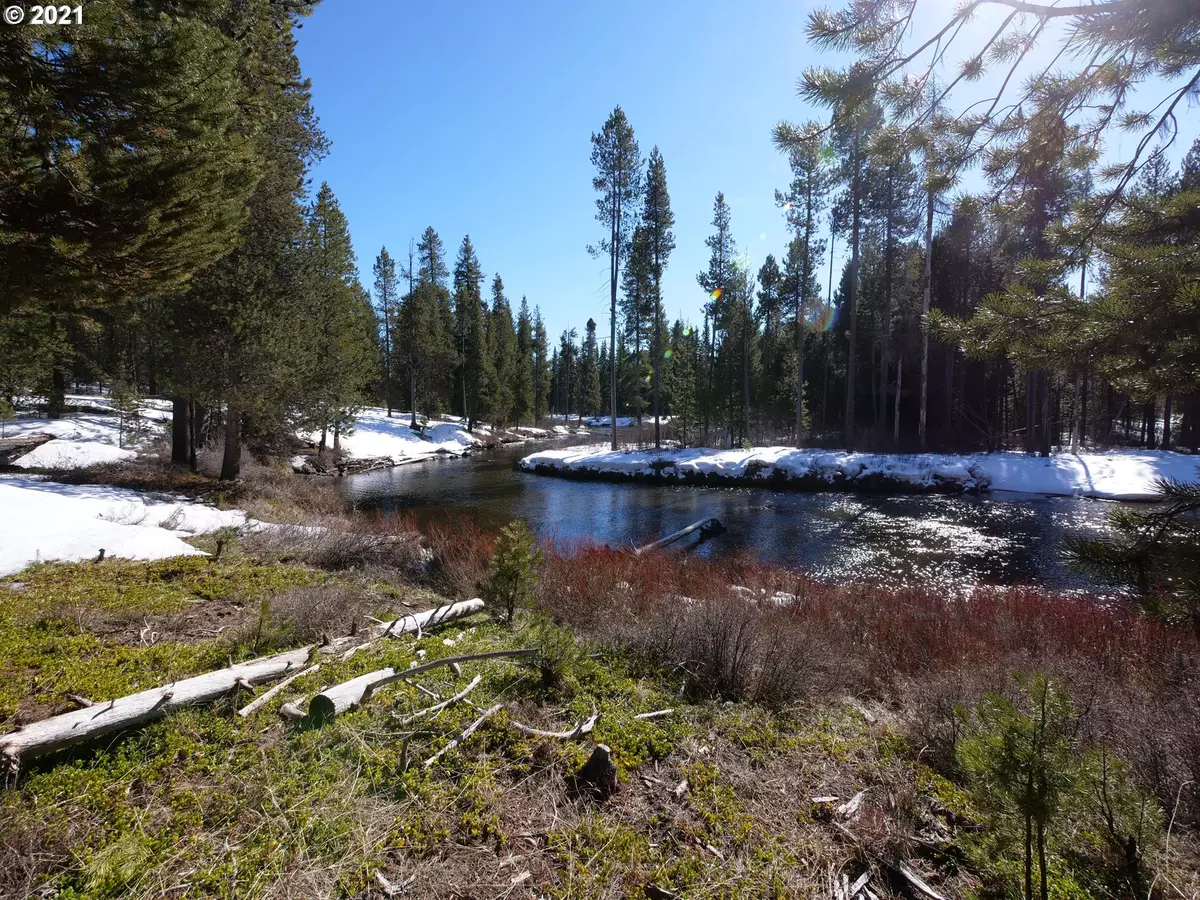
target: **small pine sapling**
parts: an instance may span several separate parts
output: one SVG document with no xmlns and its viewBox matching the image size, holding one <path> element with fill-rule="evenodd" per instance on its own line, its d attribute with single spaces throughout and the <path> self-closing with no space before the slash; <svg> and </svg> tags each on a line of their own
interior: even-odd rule
<svg viewBox="0 0 1200 900">
<path fill-rule="evenodd" d="M 969 715 L 967 737 L 958 744 L 958 762 L 971 781 L 984 809 L 990 810 L 996 828 L 1014 820 L 1022 826 L 1024 850 L 1024 899 L 1031 900 L 1035 897 L 1033 877 L 1035 849 L 1041 900 L 1049 900 L 1047 838 L 1064 798 L 1075 790 L 1081 776 L 1077 740 L 1077 725 L 1070 702 L 1060 686 L 1040 673 L 1030 678 L 1017 677 L 1025 695 L 1022 709 L 1009 698 L 994 694 L 987 696 Z"/>
<path fill-rule="evenodd" d="M 542 554 L 524 521 L 515 520 L 502 529 L 492 557 L 488 578 L 483 591 L 483 598 L 487 603 L 502 606 L 505 610 L 507 622 L 512 625 L 518 607 L 530 603 L 537 580 L 537 568 L 541 561 Z"/>
</svg>

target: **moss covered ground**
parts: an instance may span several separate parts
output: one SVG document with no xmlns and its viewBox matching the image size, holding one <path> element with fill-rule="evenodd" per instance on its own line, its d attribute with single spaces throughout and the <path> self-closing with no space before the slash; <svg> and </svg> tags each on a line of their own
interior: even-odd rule
<svg viewBox="0 0 1200 900">
<path fill-rule="evenodd" d="M 615 649 L 584 645 L 571 634 L 527 613 L 511 628 L 487 611 L 428 634 L 378 641 L 347 659 L 329 658 L 254 715 L 238 717 L 246 693 L 52 756 L 25 761 L 0 791 L 0 897 L 385 897 L 722 898 L 830 896 L 832 885 L 868 874 L 874 896 L 912 896 L 894 866 L 902 858 L 947 897 L 1012 895 L 1012 856 L 989 860 L 971 795 L 928 765 L 889 709 L 827 699 L 777 708 L 693 697 L 678 667 L 652 667 Z M 360 571 L 326 571 L 246 553 L 235 545 L 216 557 L 40 565 L 0 581 L 0 731 L 74 707 L 72 696 L 101 701 L 305 642 L 338 618 L 312 622 L 315 606 L 295 603 L 298 594 L 380 617 L 442 601 L 429 591 Z M 540 647 L 543 665 L 498 659 L 439 669 L 381 690 L 361 708 L 321 726 L 281 720 L 278 707 L 385 665 L 400 669 L 441 657 L 522 646 Z M 620 789 L 604 802 L 572 793 L 571 777 L 600 742 L 612 748 Z M 508 721 L 561 731 L 595 711 L 601 714 L 593 733 L 575 741 L 522 736 Z M 495 702 L 505 706 L 469 739 L 428 767 L 423 764 Z M 413 723 L 407 716 L 464 688 L 476 674 L 483 680 L 466 701 Z M 1089 879 L 1056 872 L 1056 896 L 1120 896 L 1074 889 Z M 640 720 L 638 714 L 665 709 L 671 714 Z"/>
</svg>

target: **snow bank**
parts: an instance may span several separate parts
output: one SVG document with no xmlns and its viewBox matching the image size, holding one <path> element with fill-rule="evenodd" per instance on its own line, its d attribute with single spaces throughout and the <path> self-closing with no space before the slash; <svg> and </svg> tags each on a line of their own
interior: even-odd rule
<svg viewBox="0 0 1200 900">
<path fill-rule="evenodd" d="M 1200 456 L 1164 451 L 1126 450 L 1101 453 L 1057 454 L 1047 458 L 1037 458 L 1014 452 L 980 455 L 990 479 L 992 490 L 1124 500 L 1143 500 L 1152 497 L 1155 479 L 1162 478 L 1183 481 L 1200 479 Z"/>
<path fill-rule="evenodd" d="M 352 459 L 390 459 L 396 464 L 442 455 L 462 456 L 482 443 L 457 421 L 431 421 L 416 430 L 409 427 L 412 414 L 396 412 L 390 419 L 383 408 L 368 408 L 359 413 L 353 432 L 340 438 L 343 454 Z M 320 434 L 305 434 L 300 437 L 313 442 L 319 440 Z"/>
<path fill-rule="evenodd" d="M 574 477 L 702 484 L 756 484 L 810 490 L 876 490 L 902 492 L 1006 491 L 1119 499 L 1144 499 L 1150 496 L 1156 477 L 1183 479 L 1196 478 L 1200 457 L 1168 452 L 1120 452 L 1053 456 L 1042 460 L 1016 453 L 961 455 L 885 455 L 775 447 L 724 451 L 705 449 L 679 450 L 611 450 L 593 447 L 540 451 L 522 459 L 519 466 L 526 471 Z"/>
<path fill-rule="evenodd" d="M 89 411 L 69 413 L 58 419 L 22 417 L 0 423 L 0 436 L 13 437 L 40 432 L 54 435 L 55 439 L 13 461 L 12 465 L 21 468 L 78 468 L 130 459 L 137 455 L 135 447 L 160 432 L 161 424 L 171 420 L 171 402 L 166 400 L 147 399 L 140 401 L 137 434 L 131 434 L 128 424 L 123 440 L 120 431 L 120 421 L 109 399 L 103 396 L 68 394 L 66 398 L 67 405 Z"/>
<path fill-rule="evenodd" d="M 13 465 L 20 468 L 72 469 L 128 460 L 137 457 L 135 450 L 120 448 L 111 444 L 98 441 L 82 441 L 55 439 L 44 444 L 14 461 Z"/>
<path fill-rule="evenodd" d="M 224 526 L 245 527 L 248 520 L 242 511 L 223 511 L 184 499 L 148 495 L 135 491 L 103 485 L 66 485 L 30 476 L 2 475 L 0 485 L 0 576 L 17 572 L 32 562 L 51 560 L 73 561 L 96 558 L 102 548 L 107 556 L 146 560 L 202 553 L 181 538 L 216 530 Z"/>
</svg>

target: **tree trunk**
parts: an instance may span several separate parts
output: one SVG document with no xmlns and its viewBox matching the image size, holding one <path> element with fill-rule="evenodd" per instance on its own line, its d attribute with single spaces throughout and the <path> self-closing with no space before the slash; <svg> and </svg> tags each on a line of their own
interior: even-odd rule
<svg viewBox="0 0 1200 900">
<path fill-rule="evenodd" d="M 61 418 L 65 407 L 66 374 L 56 360 L 53 366 L 51 382 L 51 388 L 48 398 L 47 414 L 49 418 Z"/>
<path fill-rule="evenodd" d="M 1038 822 L 1037 827 L 1037 844 L 1040 879 L 1040 896 L 1041 900 L 1049 900 L 1045 832 L 1045 826 L 1043 822 Z"/>
<path fill-rule="evenodd" d="M 797 302 L 796 317 L 797 368 L 795 415 L 796 447 L 803 447 L 805 438 L 803 418 L 803 403 L 805 332 L 804 311 L 805 301 L 803 288 Z"/>
<path fill-rule="evenodd" d="M 194 398 L 190 398 L 188 402 L 188 437 L 189 449 L 188 464 L 193 473 L 198 472 L 198 434 L 199 430 L 198 415 L 198 405 Z"/>
<path fill-rule="evenodd" d="M 927 448 L 928 367 L 929 357 L 929 334 L 927 321 L 931 303 L 932 261 L 932 242 L 935 196 L 931 185 L 927 192 L 924 263 L 924 282 L 921 329 L 922 335 L 922 350 L 919 419 L 919 443 L 922 450 Z"/>
<path fill-rule="evenodd" d="M 172 449 L 171 460 L 173 464 L 183 465 L 189 463 L 189 403 L 184 397 L 172 397 Z"/>
<path fill-rule="evenodd" d="M 750 318 L 749 299 L 746 299 L 743 314 L 742 339 L 742 437 L 744 442 L 750 439 L 749 427 L 750 405 L 750 381 L 749 342 Z"/>
<path fill-rule="evenodd" d="M 886 432 L 888 410 L 887 393 L 890 365 L 890 347 L 892 308 L 892 282 L 893 278 L 892 257 L 892 202 L 894 194 L 892 183 L 893 176 L 889 173 L 889 208 L 886 215 L 885 234 L 885 300 L 881 330 L 881 338 L 879 380 L 878 390 L 879 424 L 881 431 Z"/>
<path fill-rule="evenodd" d="M 902 356 L 897 359 L 897 372 L 896 389 L 894 406 L 893 429 L 893 443 L 898 446 L 900 433 L 900 404 L 902 384 L 903 360 Z"/>
<path fill-rule="evenodd" d="M 660 369 L 662 356 L 661 337 L 662 333 L 660 287 L 658 283 L 659 278 L 656 274 L 655 299 L 654 333 L 652 341 L 653 369 L 653 394 L 652 398 L 654 417 L 654 439 L 656 449 L 661 447 L 660 396 Z"/>
<path fill-rule="evenodd" d="M 1083 435 L 1083 403 L 1082 399 L 1083 393 L 1083 378 L 1077 373 L 1074 380 L 1074 392 L 1072 413 L 1073 419 L 1070 447 L 1070 453 L 1079 453 Z"/>
<path fill-rule="evenodd" d="M 241 414 L 239 409 L 231 403 L 227 407 L 226 413 L 224 450 L 220 477 L 221 481 L 235 480 L 240 473 L 241 439 Z"/>
<path fill-rule="evenodd" d="M 333 451 L 335 454 L 339 454 L 341 450 L 341 433 L 340 424 L 335 424 L 333 431 Z"/>
<path fill-rule="evenodd" d="M 861 223 L 860 176 L 861 165 L 859 147 L 860 134 L 856 131 L 854 149 L 854 171 L 851 188 L 852 196 L 851 274 L 849 294 L 849 339 L 845 407 L 844 442 L 848 450 L 854 449 L 855 415 L 855 391 L 857 355 L 857 299 L 860 257 L 860 227 Z"/>
<path fill-rule="evenodd" d="M 1161 445 L 1161 450 L 1168 451 L 1171 449 L 1172 437 L 1173 395 L 1169 393 L 1165 396 L 1164 405 L 1164 412 L 1163 431 Z"/>
<path fill-rule="evenodd" d="M 411 409 L 410 428 L 417 429 L 417 383 L 415 366 L 410 369 L 410 397 Z"/>
<path fill-rule="evenodd" d="M 1050 393 L 1049 374 L 1043 371 L 1040 380 L 1042 385 L 1041 408 L 1041 428 L 1039 448 L 1039 456 L 1049 457 L 1051 453 L 1050 410 Z"/>
<path fill-rule="evenodd" d="M 242 683 L 255 684 L 271 680 L 305 665 L 313 648 L 303 648 L 238 664 L 225 669 L 197 676 L 35 722 L 0 737 L 0 756 L 14 761 L 31 758 L 145 723 L 187 706 L 213 701 L 232 692 Z"/>
</svg>

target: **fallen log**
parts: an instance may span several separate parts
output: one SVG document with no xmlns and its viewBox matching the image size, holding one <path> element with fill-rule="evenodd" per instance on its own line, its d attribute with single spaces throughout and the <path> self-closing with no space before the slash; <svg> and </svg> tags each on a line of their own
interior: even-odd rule
<svg viewBox="0 0 1200 900">
<path fill-rule="evenodd" d="M 632 718 L 642 720 L 648 720 L 670 715 L 674 713 L 674 708 L 669 708 L 637 714 Z"/>
<path fill-rule="evenodd" d="M 319 671 L 321 665 L 317 664 L 297 672 L 291 675 L 256 698 L 237 712 L 240 717 L 245 717 L 252 714 L 276 696 L 295 680 L 306 675 Z"/>
<path fill-rule="evenodd" d="M 179 708 L 213 701 L 236 690 L 276 679 L 304 666 L 315 653 L 326 655 L 340 652 L 361 638 L 355 636 L 338 639 L 320 647 L 310 646 L 250 661 L 137 693 L 21 726 L 9 734 L 0 735 L 0 758 L 14 765 L 22 758 L 31 758 L 156 719 Z M 483 610 L 484 602 L 477 598 L 451 604 L 383 623 L 368 632 L 368 644 L 381 637 L 394 637 L 423 630 Z M 239 712 L 245 717 L 258 709 L 290 682 L 292 678 L 257 698 Z M 452 661 L 446 660 L 408 671 L 403 676 Z M 504 652 L 461 657 L 465 659 L 514 654 Z M 306 673 L 295 672 L 293 678 Z"/>
<path fill-rule="evenodd" d="M 344 637 L 331 642 L 320 649 L 323 654 L 345 652 L 347 656 L 368 646 L 376 640 L 387 637 L 397 637 L 404 634 L 413 633 L 420 634 L 443 623 L 482 611 L 485 607 L 484 600 L 477 598 L 457 602 L 422 612 L 404 616 L 388 622 L 380 622 L 361 635 Z"/>
<path fill-rule="evenodd" d="M 0 757 L 15 763 L 21 759 L 39 756 L 82 742 L 148 722 L 184 707 L 209 702 L 232 693 L 244 682 L 252 685 L 273 680 L 291 671 L 305 666 L 314 648 L 310 646 L 245 662 L 220 670 L 193 677 L 28 724 L 13 732 L 0 736 Z"/>
<path fill-rule="evenodd" d="M 5 438 L 0 438 L 0 466 L 7 466 L 46 443 L 55 439 L 54 434 L 39 432 Z"/>
<path fill-rule="evenodd" d="M 368 699 L 374 691 L 400 680 L 404 680 L 437 667 L 478 660 L 506 657 L 526 657 L 535 655 L 539 652 L 534 648 L 491 651 L 452 657 L 448 657 L 398 671 L 390 667 L 374 671 L 329 688 L 314 696 L 308 704 L 308 717 L 315 722 L 325 722 L 360 705 Z"/>
<path fill-rule="evenodd" d="M 635 549 L 635 555 L 640 555 L 645 552 L 666 546 L 696 532 L 700 532 L 701 538 L 705 539 L 722 533 L 725 529 L 717 518 L 709 518 L 694 523 L 659 540 Z"/>
</svg>

